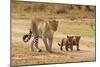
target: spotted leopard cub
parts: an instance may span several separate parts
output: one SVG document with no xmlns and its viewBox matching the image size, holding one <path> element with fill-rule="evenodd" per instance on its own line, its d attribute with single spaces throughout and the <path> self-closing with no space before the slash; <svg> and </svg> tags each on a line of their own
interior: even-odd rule
<svg viewBox="0 0 100 67">
<path fill-rule="evenodd" d="M 73 51 L 73 36 L 67 36 L 67 37 L 62 39 L 61 41 L 61 45 L 59 42 L 58 44 L 60 47 L 61 52 L 63 50 L 63 46 L 65 46 L 65 49 L 67 52 L 69 47 L 71 51 L 72 49 Z"/>
<path fill-rule="evenodd" d="M 67 36 L 67 38 L 63 38 L 61 41 L 61 45 L 59 42 L 58 44 L 60 47 L 61 52 L 63 50 L 63 46 L 65 46 L 65 50 L 68 51 L 69 48 L 72 52 L 73 50 L 73 46 L 76 46 L 77 47 L 77 51 L 81 50 L 79 48 L 80 37 L 81 38 L 80 36 Z"/>
</svg>

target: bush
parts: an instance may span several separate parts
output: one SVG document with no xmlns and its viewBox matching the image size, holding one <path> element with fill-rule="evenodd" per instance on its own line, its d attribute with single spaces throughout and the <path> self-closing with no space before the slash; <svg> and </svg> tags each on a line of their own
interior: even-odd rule
<svg viewBox="0 0 100 67">
<path fill-rule="evenodd" d="M 25 10 L 23 11 L 27 12 L 31 12 L 32 11 L 32 7 L 27 7 L 23 9 Z"/>
</svg>

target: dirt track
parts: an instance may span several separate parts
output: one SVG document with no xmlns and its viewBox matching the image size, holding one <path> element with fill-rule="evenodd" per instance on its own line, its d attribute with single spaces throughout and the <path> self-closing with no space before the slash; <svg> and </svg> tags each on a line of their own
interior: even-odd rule
<svg viewBox="0 0 100 67">
<path fill-rule="evenodd" d="M 26 52 L 26 54 L 24 53 L 20 54 L 20 53 L 15 55 L 12 57 L 13 63 L 13 64 L 17 65 L 16 64 L 20 65 L 29 64 L 39 64 L 54 63 L 60 63 L 69 62 L 73 62 L 88 61 L 95 61 L 95 47 L 94 46 L 88 47 L 90 46 L 86 46 L 80 45 L 80 49 L 82 50 L 78 51 L 75 50 L 71 52 L 72 51 L 65 51 L 65 49 L 62 51 L 60 51 L 59 46 L 58 47 L 57 42 L 53 42 L 53 47 L 52 45 L 53 49 L 52 47 L 53 51 L 53 53 L 51 53 L 51 54 L 46 51 L 45 48 L 44 44 L 40 38 L 39 42 L 39 46 L 42 50 L 42 52 L 38 53 L 36 51 L 32 52 L 30 49 L 29 43 L 30 45 L 31 39 L 30 42 L 26 43 L 19 44 L 24 46 L 25 47 L 21 50 L 27 50 L 25 49 L 26 47 L 29 53 Z M 82 38 L 83 41 L 85 39 L 85 41 L 89 41 L 90 38 L 86 38 Z M 17 41 L 15 42 L 21 42 L 21 39 L 17 38 L 19 39 L 16 38 Z M 94 40 L 92 37 L 90 41 Z M 73 48 L 76 49 L 76 47 Z"/>
<path fill-rule="evenodd" d="M 61 32 L 56 32 L 54 35 L 53 48 L 52 47 L 53 53 L 48 53 L 45 48 L 44 44 L 40 38 L 39 42 L 39 46 L 42 50 L 43 51 L 39 53 L 35 51 L 33 51 L 35 52 L 31 51 L 30 47 L 31 39 L 28 43 L 24 43 L 22 40 L 23 32 L 26 32 L 24 33 L 28 32 L 28 28 L 25 27 L 21 28 L 20 25 L 21 20 L 19 23 L 15 22 L 13 26 L 12 32 L 17 34 L 12 34 L 12 65 L 25 65 L 30 64 L 28 65 L 33 64 L 39 64 L 54 63 L 58 63 L 73 62 L 88 61 L 95 61 L 95 38 L 93 37 L 81 37 L 80 46 L 80 51 L 75 51 L 77 50 L 71 51 L 65 51 L 65 49 L 62 51 L 60 51 L 59 46 L 56 44 L 64 37 L 66 37 L 66 34 L 62 34 Z M 81 42 L 85 42 L 89 45 L 84 45 L 86 44 Z M 91 41 L 92 43 L 94 45 L 91 45 Z M 19 25 L 17 27 L 16 23 L 17 24 Z M 56 39 L 56 38 L 58 38 L 57 42 Z M 76 47 L 73 48 L 76 49 Z M 18 34 L 21 33 L 20 35 Z"/>
</svg>

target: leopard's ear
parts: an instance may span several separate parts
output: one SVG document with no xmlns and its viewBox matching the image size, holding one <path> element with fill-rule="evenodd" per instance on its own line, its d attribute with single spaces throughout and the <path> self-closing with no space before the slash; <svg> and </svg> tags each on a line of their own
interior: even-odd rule
<svg viewBox="0 0 100 67">
<path fill-rule="evenodd" d="M 67 38 L 69 38 L 69 35 L 67 35 Z"/>
<path fill-rule="evenodd" d="M 74 37 L 73 35 L 72 38 Z"/>
<path fill-rule="evenodd" d="M 57 44 L 60 46 L 60 43 Z"/>
<path fill-rule="evenodd" d="M 79 36 L 79 41 L 81 38 L 81 36 Z"/>
<path fill-rule="evenodd" d="M 81 37 L 82 36 L 78 36 L 76 37 L 80 39 Z"/>
<path fill-rule="evenodd" d="M 78 37 L 81 38 L 81 36 Z"/>
</svg>

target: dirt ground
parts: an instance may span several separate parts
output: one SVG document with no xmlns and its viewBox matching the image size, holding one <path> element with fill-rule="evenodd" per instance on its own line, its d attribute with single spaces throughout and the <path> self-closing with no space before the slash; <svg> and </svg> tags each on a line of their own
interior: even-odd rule
<svg viewBox="0 0 100 67">
<path fill-rule="evenodd" d="M 31 39 L 28 43 L 24 43 L 22 40 L 22 38 L 23 34 L 25 34 L 25 33 L 29 31 L 28 30 L 29 25 L 28 24 L 27 26 L 27 22 L 19 20 L 14 20 L 12 26 L 12 36 L 11 55 L 12 65 L 16 66 L 17 65 L 24 65 L 39 64 L 43 64 L 56 63 L 60 63 L 75 62 L 91 61 L 95 61 L 95 37 L 81 37 L 80 46 L 80 51 L 76 51 L 76 49 L 75 51 L 76 47 L 74 47 L 74 51 L 65 51 L 65 49 L 63 48 L 64 50 L 62 51 L 60 51 L 60 49 L 58 45 L 57 46 L 58 42 L 60 42 L 61 39 L 67 35 L 65 34 L 63 34 L 60 32 L 59 31 L 55 32 L 54 37 L 53 45 L 52 47 L 53 53 L 48 53 L 45 48 L 44 43 L 43 43 L 41 38 L 39 41 L 39 46 L 42 50 L 43 51 L 39 53 L 35 51 L 31 51 L 30 47 Z M 24 25 L 26 24 L 26 26 L 27 27 L 23 26 L 22 28 L 21 24 L 24 23 L 23 25 Z M 83 44 L 88 44 L 86 45 Z M 24 33 L 23 32 L 24 32 L 26 32 Z"/>
</svg>

